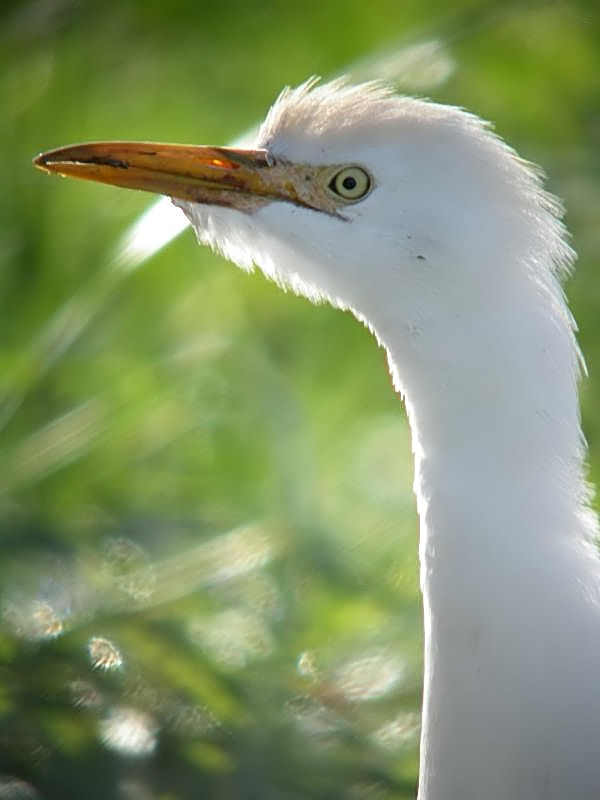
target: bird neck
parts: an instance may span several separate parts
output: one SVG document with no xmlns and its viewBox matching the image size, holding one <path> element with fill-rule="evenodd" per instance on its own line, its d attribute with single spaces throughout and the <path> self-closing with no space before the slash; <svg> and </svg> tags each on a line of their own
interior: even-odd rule
<svg viewBox="0 0 600 800">
<path fill-rule="evenodd" d="M 415 488 L 422 527 L 421 555 L 425 582 L 432 563 L 458 544 L 481 551 L 505 547 L 514 554 L 516 544 L 538 537 L 546 546 L 551 537 L 563 538 L 574 530 L 573 520 L 581 518 L 588 498 L 583 463 L 585 448 L 581 431 L 577 385 L 581 361 L 574 336 L 572 319 L 564 303 L 551 303 L 538 286 L 523 286 L 516 297 L 510 294 L 467 307 L 446 317 L 405 325 L 385 325 L 377 331 L 387 347 L 394 381 L 405 400 L 412 432 L 415 461 Z"/>
<path fill-rule="evenodd" d="M 591 668 L 600 669 L 599 659 L 588 655 L 583 638 L 594 639 L 600 634 L 595 618 L 587 629 L 585 593 L 598 595 L 598 569 L 590 545 L 596 526 L 587 506 L 577 392 L 579 358 L 567 309 L 533 289 L 513 302 L 508 296 L 455 315 L 407 326 L 383 320 L 376 331 L 387 347 L 395 383 L 405 398 L 412 432 L 415 461 L 415 489 L 421 525 L 420 552 L 425 634 L 425 673 L 419 800 L 474 800 L 526 796 L 534 798 L 562 797 L 581 772 L 579 761 L 566 765 L 561 776 L 547 778 L 564 754 L 558 739 L 599 735 L 597 713 L 590 719 L 583 707 L 574 712 L 564 707 L 564 698 L 572 696 L 568 681 L 595 682 Z M 540 727 L 564 732 L 548 735 L 547 750 L 523 751 L 523 741 L 529 736 L 536 747 Z M 522 791 L 524 785 L 541 786 L 548 778 L 550 789 Z M 514 738 L 519 725 L 532 728 Z"/>
</svg>

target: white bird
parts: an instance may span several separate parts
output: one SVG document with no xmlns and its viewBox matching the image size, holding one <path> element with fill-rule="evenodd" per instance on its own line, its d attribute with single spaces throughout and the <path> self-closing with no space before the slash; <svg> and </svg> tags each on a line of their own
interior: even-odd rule
<svg viewBox="0 0 600 800">
<path fill-rule="evenodd" d="M 596 519 L 589 506 L 577 390 L 582 361 L 560 282 L 575 258 L 561 221 L 561 205 L 543 190 L 539 171 L 523 161 L 478 118 L 460 109 L 395 95 L 380 84 L 310 83 L 282 92 L 264 121 L 252 150 L 114 142 L 71 146 L 37 156 L 36 165 L 47 171 L 170 195 L 191 221 L 200 239 L 246 270 L 255 265 L 282 287 L 353 312 L 386 348 L 394 384 L 404 399 L 412 432 L 420 532 L 421 585 L 424 605 L 425 665 L 419 787 L 419 800 L 597 800 L 600 796 L 600 569 L 595 547 Z"/>
</svg>

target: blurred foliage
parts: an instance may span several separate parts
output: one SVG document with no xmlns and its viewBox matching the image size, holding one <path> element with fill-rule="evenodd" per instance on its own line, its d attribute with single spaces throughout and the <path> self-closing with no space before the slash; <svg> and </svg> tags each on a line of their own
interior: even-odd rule
<svg viewBox="0 0 600 800">
<path fill-rule="evenodd" d="M 0 651 L 0 798 L 179 800 L 190 798 L 398 798 L 415 796 L 421 663 L 416 520 L 412 498 L 409 439 L 400 406 L 390 387 L 383 354 L 350 316 L 282 294 L 258 275 L 250 278 L 197 247 L 189 231 L 137 270 L 114 269 L 114 245 L 148 203 L 148 197 L 83 183 L 47 179 L 29 166 L 35 152 L 78 140 L 111 138 L 226 143 L 258 121 L 281 87 L 313 75 L 391 76 L 401 89 L 462 105 L 496 122 L 499 133 L 550 173 L 550 188 L 564 198 L 580 262 L 569 288 L 592 374 L 584 389 L 584 424 L 591 443 L 592 476 L 600 476 L 600 224 L 600 23 L 596 0 L 555 2 L 411 0 L 267 2 L 5 0 L 0 7 L 0 187 L 0 333 L 1 606 Z"/>
</svg>

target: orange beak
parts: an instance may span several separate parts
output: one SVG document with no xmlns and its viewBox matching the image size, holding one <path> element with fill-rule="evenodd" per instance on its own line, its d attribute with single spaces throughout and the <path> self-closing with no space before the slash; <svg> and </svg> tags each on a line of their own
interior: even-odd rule
<svg viewBox="0 0 600 800">
<path fill-rule="evenodd" d="M 162 194 L 185 201 L 226 206 L 245 211 L 251 211 L 274 200 L 281 200 L 315 209 L 305 191 L 300 195 L 296 188 L 298 167 L 270 162 L 265 150 L 246 150 L 223 147 L 195 146 L 138 142 L 94 142 L 55 149 L 38 155 L 33 162 L 36 167 L 47 172 L 99 182 L 122 187 Z"/>
</svg>

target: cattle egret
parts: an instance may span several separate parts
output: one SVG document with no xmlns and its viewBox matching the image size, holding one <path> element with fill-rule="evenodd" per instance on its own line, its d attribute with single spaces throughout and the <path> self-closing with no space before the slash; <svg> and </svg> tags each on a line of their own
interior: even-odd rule
<svg viewBox="0 0 600 800">
<path fill-rule="evenodd" d="M 590 510 L 576 385 L 582 363 L 560 281 L 573 263 L 558 202 L 543 190 L 539 171 L 524 162 L 478 118 L 457 108 L 396 95 L 379 84 L 348 85 L 342 81 L 321 85 L 312 81 L 279 95 L 249 150 L 120 142 L 76 145 L 41 154 L 34 163 L 46 171 L 165 194 L 188 216 L 200 240 L 248 271 L 255 265 L 285 289 L 353 311 L 387 350 L 393 382 L 405 403 L 412 432 L 420 539 L 421 586 L 424 606 L 425 664 L 419 800 L 599 800 L 600 788 L 600 577 L 594 542 L 597 521 Z"/>
</svg>

